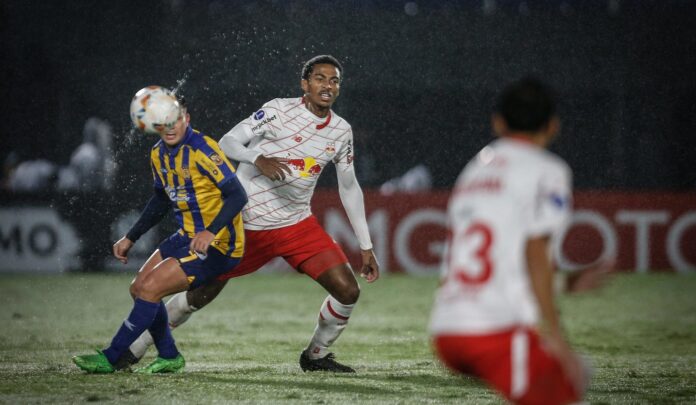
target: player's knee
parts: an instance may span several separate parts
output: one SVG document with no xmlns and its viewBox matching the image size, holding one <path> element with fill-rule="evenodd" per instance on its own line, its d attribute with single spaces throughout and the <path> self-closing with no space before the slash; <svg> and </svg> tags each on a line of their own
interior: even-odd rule
<svg viewBox="0 0 696 405">
<path fill-rule="evenodd" d="M 140 285 L 137 291 L 136 297 L 147 301 L 156 302 L 162 299 L 162 295 L 159 286 L 157 282 L 151 278 L 149 278 L 138 284 Z"/>
<path fill-rule="evenodd" d="M 133 281 L 130 286 L 129 289 L 130 294 L 133 299 L 137 298 L 139 295 L 140 290 L 139 283 L 138 283 L 135 281 Z"/>
<path fill-rule="evenodd" d="M 351 305 L 357 302 L 360 294 L 360 290 L 359 285 L 350 267 L 344 265 L 333 268 L 321 274 L 317 280 L 336 300 L 345 305 Z"/>
<path fill-rule="evenodd" d="M 355 304 L 358 300 L 360 295 L 360 289 L 358 283 L 347 283 L 338 291 L 332 294 L 336 300 L 345 305 L 351 305 Z"/>
</svg>

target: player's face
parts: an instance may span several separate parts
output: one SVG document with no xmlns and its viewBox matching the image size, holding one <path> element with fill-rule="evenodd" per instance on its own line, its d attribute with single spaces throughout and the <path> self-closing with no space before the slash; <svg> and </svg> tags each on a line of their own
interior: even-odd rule
<svg viewBox="0 0 696 405">
<path fill-rule="evenodd" d="M 329 109 L 335 101 L 339 94 L 341 78 L 340 73 L 336 67 L 331 64 L 315 64 L 307 80 L 302 79 L 301 85 L 305 95 L 305 101 L 310 110 L 315 109 L 319 111 Z"/>
<path fill-rule="evenodd" d="M 162 141 L 168 146 L 175 146 L 179 144 L 183 139 L 190 120 L 190 115 L 185 111 L 183 111 L 176 123 L 171 129 L 167 131 L 160 134 Z"/>
</svg>

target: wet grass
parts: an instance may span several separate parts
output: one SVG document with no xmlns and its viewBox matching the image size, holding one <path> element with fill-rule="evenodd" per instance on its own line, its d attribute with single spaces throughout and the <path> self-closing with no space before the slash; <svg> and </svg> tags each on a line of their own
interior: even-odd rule
<svg viewBox="0 0 696 405">
<path fill-rule="evenodd" d="M 105 346 L 131 307 L 127 291 L 130 277 L 123 275 L 80 274 L 59 276 L 0 275 L 0 403 L 75 403 L 98 402 L 168 403 L 405 403 L 503 403 L 476 380 L 449 375 L 433 358 L 425 330 L 436 279 L 387 276 L 374 285 L 363 285 L 363 293 L 347 330 L 334 347 L 339 359 L 357 368 L 356 375 L 304 374 L 296 362 L 314 327 L 316 313 L 325 293 L 309 279 L 301 276 L 254 275 L 234 280 L 217 300 L 174 333 L 180 349 L 188 361 L 183 374 L 160 376 L 143 376 L 130 373 L 107 375 L 86 375 L 73 366 L 69 357 Z M 591 359 L 596 373 L 587 398 L 591 403 L 696 403 L 696 276 L 654 275 L 620 275 L 606 289 L 589 295 L 562 298 L 561 308 L 567 329 L 575 347 Z"/>
</svg>

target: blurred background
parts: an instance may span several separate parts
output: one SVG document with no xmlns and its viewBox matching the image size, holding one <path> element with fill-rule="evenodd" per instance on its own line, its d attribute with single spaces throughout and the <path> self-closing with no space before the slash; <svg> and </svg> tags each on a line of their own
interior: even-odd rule
<svg viewBox="0 0 696 405">
<path fill-rule="evenodd" d="M 318 54 L 331 53 L 344 63 L 344 81 L 335 110 L 352 124 L 355 136 L 357 174 L 365 190 L 402 191 L 410 185 L 397 179 L 411 170 L 418 189 L 446 195 L 465 163 L 492 138 L 488 124 L 495 95 L 508 82 L 530 74 L 546 80 L 557 91 L 563 123 L 562 135 L 551 148 L 570 163 L 578 191 L 636 193 L 635 201 L 677 192 L 683 199 L 678 213 L 652 223 L 668 226 L 677 216 L 685 217 L 677 236 L 692 241 L 692 207 L 696 207 L 696 70 L 696 1 L 553 0 L 545 1 L 396 1 L 240 0 L 236 1 L 174 0 L 132 1 L 48 1 L 4 0 L 0 5 L 1 82 L 0 157 L 3 162 L 3 205 L 13 207 L 4 218 L 12 219 L 18 208 L 30 204 L 55 207 L 63 219 L 108 217 L 103 227 L 115 235 L 132 220 L 124 219 L 115 231 L 114 218 L 142 206 L 151 188 L 147 152 L 155 140 L 132 131 L 127 109 L 134 92 L 151 83 L 176 89 L 187 97 L 194 126 L 217 139 L 271 98 L 299 96 L 300 70 L 304 61 Z M 92 244 L 95 258 L 109 251 L 93 240 L 94 222 L 77 226 L 78 242 Z M 2 238 L 5 253 L 24 238 L 5 222 Z M 329 169 L 320 179 L 320 187 L 335 188 L 335 177 Z M 51 247 L 51 239 L 27 239 L 24 244 Z M 679 254 L 690 269 L 691 258 Z M 98 259 L 87 268 L 102 268 Z"/>
</svg>

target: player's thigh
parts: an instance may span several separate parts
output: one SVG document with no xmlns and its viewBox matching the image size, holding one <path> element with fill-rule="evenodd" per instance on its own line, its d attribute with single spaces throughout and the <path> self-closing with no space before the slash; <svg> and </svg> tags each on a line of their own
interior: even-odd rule
<svg viewBox="0 0 696 405">
<path fill-rule="evenodd" d="M 155 267 L 163 261 L 163 259 L 159 249 L 156 249 L 153 253 L 146 261 L 140 269 L 133 280 L 132 280 L 130 289 L 131 295 L 135 296 L 138 295 L 138 291 L 143 282 L 149 275 L 153 271 Z"/>
<path fill-rule="evenodd" d="M 187 237 L 178 233 L 174 233 L 162 241 L 154 252 L 141 268 L 132 283 L 131 289 L 131 293 L 137 293 L 144 280 L 146 279 L 158 264 L 162 262 L 165 258 L 176 256 L 175 252 L 179 251 L 183 249 L 188 249 L 188 245 L 190 241 Z"/>
<path fill-rule="evenodd" d="M 347 273 L 333 275 L 340 278 L 352 275 L 347 257 L 341 248 L 321 226 L 313 215 L 294 225 L 279 229 L 277 242 L 274 248 L 278 255 L 283 257 L 292 267 L 316 280 L 325 272 L 331 269 L 349 270 Z M 344 280 L 350 283 L 350 277 Z"/>
<path fill-rule="evenodd" d="M 177 259 L 171 258 L 167 258 L 154 267 L 140 283 L 137 297 L 152 302 L 157 302 L 165 296 L 187 290 L 189 286 L 188 278 Z"/>
</svg>

